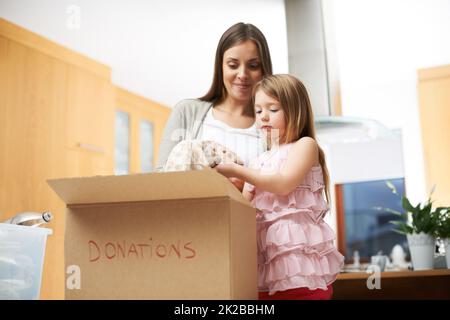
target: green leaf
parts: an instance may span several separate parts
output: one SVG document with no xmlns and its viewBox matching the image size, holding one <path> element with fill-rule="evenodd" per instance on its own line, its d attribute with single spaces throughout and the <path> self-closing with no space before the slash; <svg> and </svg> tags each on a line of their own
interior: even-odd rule
<svg viewBox="0 0 450 320">
<path fill-rule="evenodd" d="M 406 225 L 405 227 L 406 233 L 412 234 L 414 231 L 414 229 L 410 226 Z"/>
<path fill-rule="evenodd" d="M 441 215 L 439 220 L 437 229 L 436 234 L 439 237 L 443 239 L 448 238 L 450 238 L 450 216 L 446 214 L 445 215 Z"/>
<path fill-rule="evenodd" d="M 398 233 L 399 234 L 400 234 L 404 235 L 408 233 L 405 232 L 397 229 L 395 229 L 391 231 Z"/>
<path fill-rule="evenodd" d="M 412 234 L 414 230 L 412 227 L 403 222 L 399 221 L 391 221 L 392 224 L 397 225 L 397 229 L 392 230 L 397 233 L 404 234 Z"/>
<path fill-rule="evenodd" d="M 373 207 L 374 210 L 387 212 L 400 216 L 405 216 L 407 215 L 404 211 L 403 213 L 393 209 L 382 207 Z"/>
<path fill-rule="evenodd" d="M 450 207 L 438 207 L 434 210 L 440 214 L 445 214 L 449 212 L 450 212 Z"/>
<path fill-rule="evenodd" d="M 388 186 L 388 188 L 393 192 L 391 193 L 398 194 L 396 189 L 394 185 L 389 181 L 386 181 L 386 185 Z"/>
<path fill-rule="evenodd" d="M 421 209 L 422 213 L 423 214 L 430 215 L 432 207 L 432 203 L 431 202 L 427 202 L 429 203 L 426 203 L 424 207 Z"/>
<path fill-rule="evenodd" d="M 390 223 L 395 225 L 399 227 L 401 227 L 407 225 L 405 222 L 401 221 L 393 220 L 394 221 L 390 221 Z"/>
<path fill-rule="evenodd" d="M 431 199 L 431 196 L 434 192 L 436 188 L 436 184 L 434 184 L 431 189 L 429 193 Z"/>
<path fill-rule="evenodd" d="M 387 208 L 379 207 L 374 207 L 375 210 L 385 211 L 398 216 L 403 220 L 389 221 L 396 226 L 395 232 L 402 234 L 409 234 L 422 232 L 433 235 L 440 235 L 440 238 L 447 234 L 450 238 L 450 207 L 439 207 L 433 210 L 433 202 L 430 195 L 427 201 L 422 203 L 420 202 L 414 207 L 405 195 L 401 195 L 401 202 L 404 212 L 403 213 L 399 211 Z M 394 185 L 387 180 L 386 185 L 390 188 L 393 193 L 397 192 Z M 434 191 L 435 187 L 433 187 L 430 194 Z"/>
<path fill-rule="evenodd" d="M 411 205 L 410 201 L 404 196 L 402 196 L 402 205 L 404 209 L 408 212 L 412 212 L 411 213 L 415 212 L 415 208 Z"/>
</svg>

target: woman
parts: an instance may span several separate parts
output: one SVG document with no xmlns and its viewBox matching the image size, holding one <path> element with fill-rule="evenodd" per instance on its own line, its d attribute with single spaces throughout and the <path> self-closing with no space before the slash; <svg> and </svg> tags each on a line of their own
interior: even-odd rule
<svg viewBox="0 0 450 320">
<path fill-rule="evenodd" d="M 182 100 L 174 107 L 166 125 L 161 142 L 157 167 L 157 171 L 161 170 L 174 146 L 181 141 L 187 139 L 212 140 L 222 144 L 236 153 L 248 165 L 250 159 L 257 157 L 264 150 L 255 125 L 255 117 L 251 100 L 253 87 L 263 76 L 272 74 L 272 66 L 269 49 L 265 38 L 261 31 L 252 24 L 237 23 L 228 29 L 221 37 L 216 52 L 213 82 L 208 92 L 202 98 Z M 232 178 L 233 183 L 242 190 L 243 182 Z"/>
</svg>

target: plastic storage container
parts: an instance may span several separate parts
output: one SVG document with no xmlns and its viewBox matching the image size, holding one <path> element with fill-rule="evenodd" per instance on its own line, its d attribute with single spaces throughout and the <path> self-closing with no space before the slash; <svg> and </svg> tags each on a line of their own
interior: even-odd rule
<svg viewBox="0 0 450 320">
<path fill-rule="evenodd" d="M 0 223 L 0 300 L 8 300 L 13 299 L 30 300 L 39 299 L 41 283 L 47 236 L 52 234 L 52 230 L 47 228 L 22 226 L 17 225 Z"/>
</svg>

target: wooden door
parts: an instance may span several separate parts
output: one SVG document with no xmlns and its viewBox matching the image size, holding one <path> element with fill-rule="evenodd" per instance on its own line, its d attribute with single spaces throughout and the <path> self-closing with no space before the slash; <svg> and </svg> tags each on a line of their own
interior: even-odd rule
<svg viewBox="0 0 450 320">
<path fill-rule="evenodd" d="M 47 226 L 53 230 L 53 235 L 48 237 L 41 292 L 41 298 L 63 298 L 64 274 L 63 248 L 64 238 L 64 205 L 46 183 L 47 179 L 63 177 L 65 173 L 65 159 L 64 148 L 66 120 L 65 113 L 67 64 L 39 52 L 0 36 L 0 138 L 0 204 L 1 220 L 21 211 L 39 211 L 50 210 L 54 215 L 54 220 Z"/>
<path fill-rule="evenodd" d="M 101 77 L 86 70 L 73 66 L 68 66 L 67 91 L 67 111 L 66 118 L 67 126 L 68 172 L 74 176 L 104 175 L 113 174 L 113 156 L 114 148 L 113 144 L 114 124 L 114 90 L 112 85 L 109 80 Z"/>
</svg>

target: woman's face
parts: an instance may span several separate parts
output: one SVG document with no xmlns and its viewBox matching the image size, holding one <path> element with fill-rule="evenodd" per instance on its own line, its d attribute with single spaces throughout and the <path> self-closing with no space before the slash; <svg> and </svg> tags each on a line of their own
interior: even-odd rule
<svg viewBox="0 0 450 320">
<path fill-rule="evenodd" d="M 223 81 L 227 92 L 227 96 L 237 101 L 247 103 L 251 100 L 253 87 L 262 77 L 262 68 L 259 53 L 256 44 L 250 40 L 246 40 L 226 50 L 224 54 L 223 65 Z"/>
<path fill-rule="evenodd" d="M 279 139 L 280 141 L 284 141 L 284 138 L 286 126 L 285 116 L 284 111 L 280 105 L 279 101 L 270 96 L 266 94 L 263 90 L 259 89 L 255 94 L 255 104 L 254 108 L 255 110 L 257 127 L 263 131 L 266 136 L 272 140 L 275 139 Z"/>
</svg>

